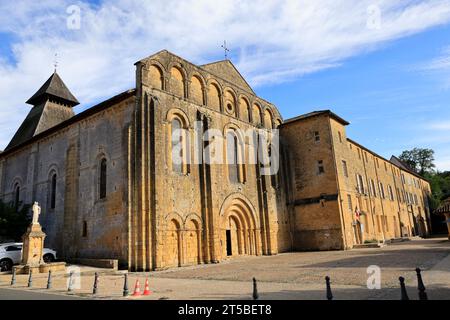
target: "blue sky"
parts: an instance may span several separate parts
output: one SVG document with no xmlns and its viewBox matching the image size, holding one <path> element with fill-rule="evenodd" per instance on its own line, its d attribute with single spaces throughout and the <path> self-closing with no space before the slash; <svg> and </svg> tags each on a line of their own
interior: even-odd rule
<svg viewBox="0 0 450 320">
<path fill-rule="evenodd" d="M 375 52 L 365 54 L 346 60 L 341 66 L 307 75 L 289 83 L 258 88 L 256 92 L 277 105 L 285 118 L 292 117 L 315 110 L 330 109 L 352 123 L 347 129 L 348 136 L 383 156 L 398 155 L 404 150 L 416 147 L 435 149 L 439 170 L 450 170 L 450 127 L 445 125 L 450 123 L 450 98 L 449 73 L 442 73 L 426 70 L 428 62 L 441 55 L 444 48 L 450 46 L 450 25 L 446 25 L 390 43 Z"/>
<path fill-rule="evenodd" d="M 324 0 L 318 1 L 296 0 L 266 0 L 213 2 L 206 0 L 157 0 L 151 1 L 139 0 L 93 1 L 45 0 L 38 2 L 19 0 L 0 3 L 0 10 L 3 14 L 0 27 L 0 150 L 5 147 L 29 110 L 25 102 L 52 73 L 55 51 L 59 56 L 59 73 L 72 91 L 82 103 L 77 112 L 113 95 L 134 86 L 134 62 L 162 49 L 167 49 L 195 63 L 201 64 L 224 58 L 220 46 L 225 38 L 229 44 L 232 60 L 260 96 L 276 104 L 285 118 L 320 109 L 331 109 L 350 122 L 347 135 L 386 157 L 414 147 L 433 148 L 436 152 L 436 162 L 440 170 L 450 170 L 450 0 Z M 80 17 L 80 28 L 69 28 L 67 23 L 74 17 Z M 74 3 L 79 12 L 73 10 Z"/>
</svg>

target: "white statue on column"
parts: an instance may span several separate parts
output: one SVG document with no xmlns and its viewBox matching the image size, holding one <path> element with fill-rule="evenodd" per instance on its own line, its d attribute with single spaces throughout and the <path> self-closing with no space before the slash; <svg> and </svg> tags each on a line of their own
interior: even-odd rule
<svg viewBox="0 0 450 320">
<path fill-rule="evenodd" d="M 39 224 L 39 216 L 41 212 L 41 208 L 38 203 L 39 202 L 34 202 L 33 206 L 32 207 L 33 216 L 32 219 L 32 224 L 35 225 Z"/>
</svg>

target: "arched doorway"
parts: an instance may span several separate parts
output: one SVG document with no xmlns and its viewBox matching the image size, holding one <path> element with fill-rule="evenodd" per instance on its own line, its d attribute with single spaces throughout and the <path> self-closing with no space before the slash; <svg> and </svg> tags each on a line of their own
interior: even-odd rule
<svg viewBox="0 0 450 320">
<path fill-rule="evenodd" d="M 185 237 L 186 241 L 186 259 L 185 263 L 189 265 L 201 264 L 200 253 L 200 228 L 198 222 L 194 220 L 190 220 L 186 222 L 186 233 Z"/>
<path fill-rule="evenodd" d="M 354 227 L 355 241 L 356 244 L 362 244 L 363 242 L 363 232 L 362 227 L 363 229 L 361 222 L 358 220 L 356 220 L 353 224 Z"/>
<path fill-rule="evenodd" d="M 222 257 L 232 257 L 242 255 L 258 255 L 261 249 L 260 238 L 260 230 L 255 217 L 254 210 L 250 203 L 243 199 L 237 198 L 230 198 L 226 200 L 222 209 L 221 220 L 221 233 Z"/>
<path fill-rule="evenodd" d="M 181 265 L 181 248 L 180 243 L 181 245 L 180 224 L 173 218 L 168 224 L 167 232 L 166 253 L 167 259 L 166 257 L 167 267 L 177 267 Z"/>
<path fill-rule="evenodd" d="M 426 237 L 426 229 L 425 222 L 423 217 L 419 217 L 418 220 L 418 228 L 419 236 L 423 238 Z"/>
<path fill-rule="evenodd" d="M 241 255 L 243 246 L 242 245 L 242 236 L 241 238 L 242 227 L 240 222 L 238 218 L 234 215 L 230 215 L 228 219 L 226 234 L 227 256 L 232 256 Z"/>
</svg>

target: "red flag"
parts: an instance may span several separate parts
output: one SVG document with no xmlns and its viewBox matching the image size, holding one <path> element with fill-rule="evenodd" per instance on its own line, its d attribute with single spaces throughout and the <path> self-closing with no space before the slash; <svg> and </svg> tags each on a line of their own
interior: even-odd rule
<svg viewBox="0 0 450 320">
<path fill-rule="evenodd" d="M 361 215 L 359 210 L 356 206 L 355 214 L 357 219 L 359 220 L 360 219 L 360 215 Z"/>
</svg>

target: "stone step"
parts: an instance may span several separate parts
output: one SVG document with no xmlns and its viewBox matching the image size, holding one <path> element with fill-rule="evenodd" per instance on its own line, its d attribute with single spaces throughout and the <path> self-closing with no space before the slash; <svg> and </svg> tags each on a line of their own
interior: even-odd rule
<svg viewBox="0 0 450 320">
<path fill-rule="evenodd" d="M 353 246 L 353 249 L 359 249 L 376 248 L 380 248 L 385 246 L 385 244 L 383 243 L 368 243 L 364 244 L 358 244 Z"/>
</svg>

